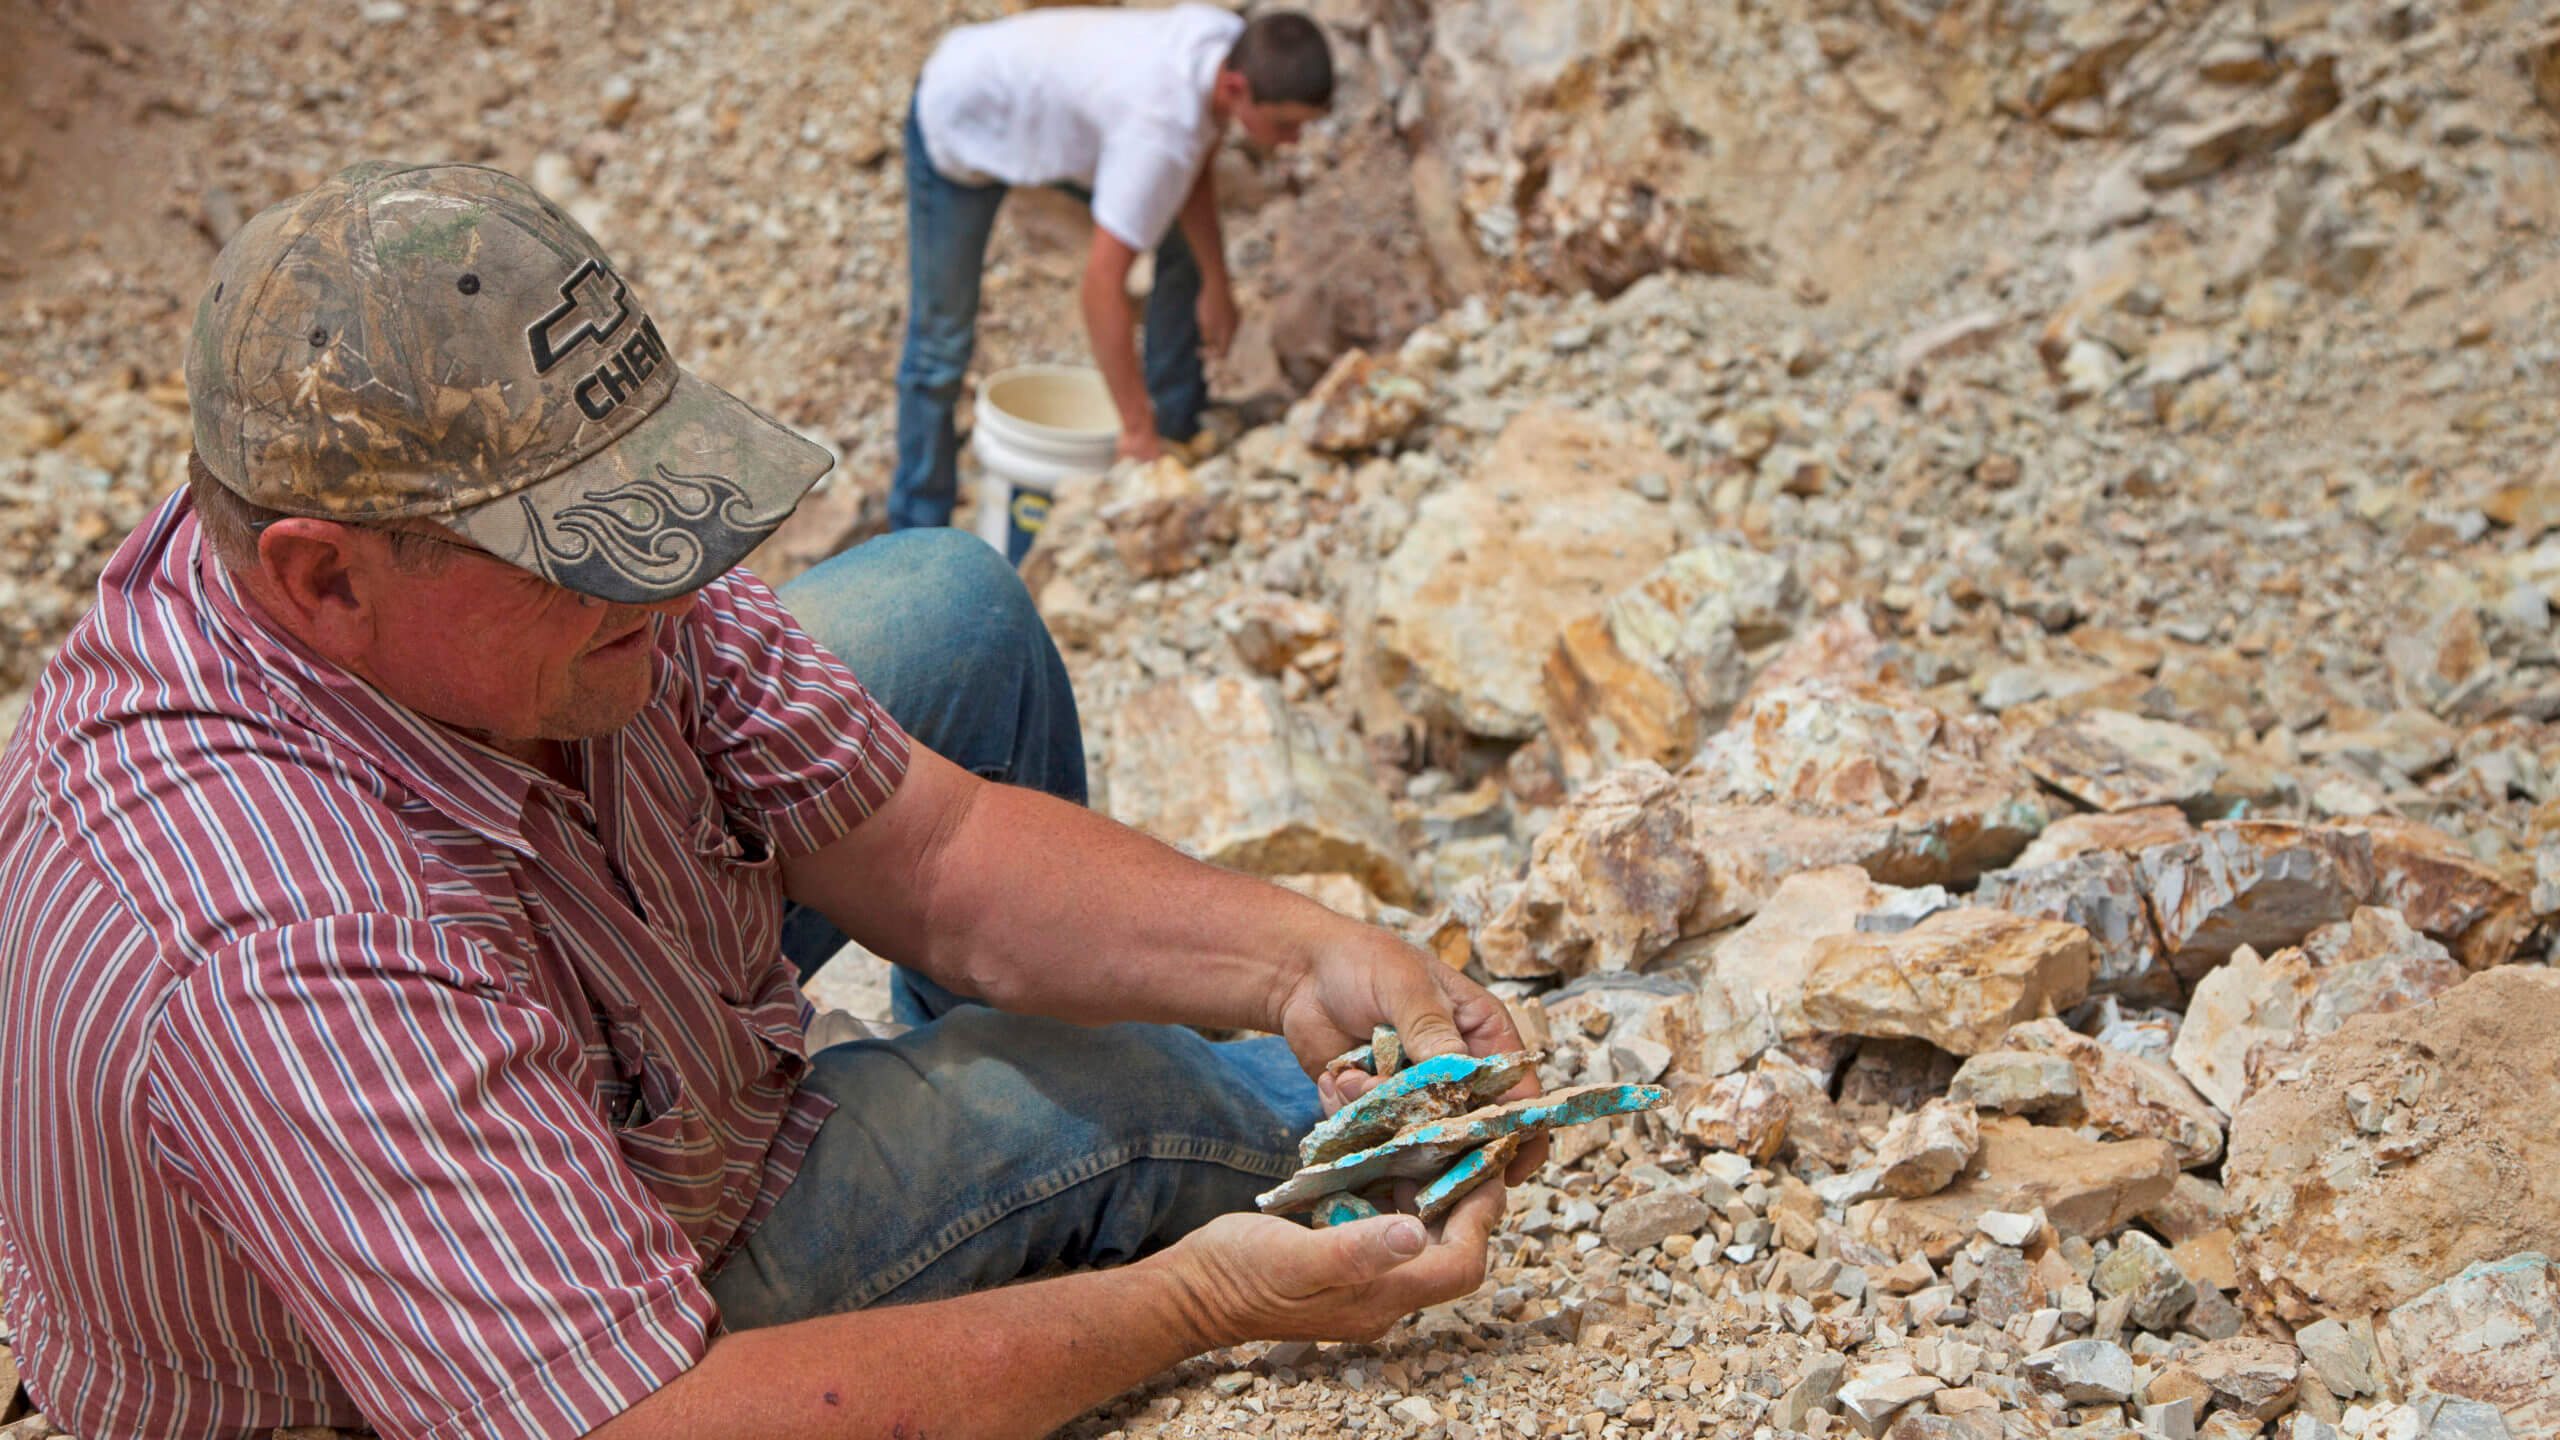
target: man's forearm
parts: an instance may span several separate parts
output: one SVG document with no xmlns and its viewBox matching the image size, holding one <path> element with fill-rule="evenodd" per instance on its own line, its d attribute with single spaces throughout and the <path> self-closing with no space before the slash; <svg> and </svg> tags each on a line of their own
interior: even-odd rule
<svg viewBox="0 0 2560 1440">
<path fill-rule="evenodd" d="M 1025 1284 L 944 1301 L 861 1311 L 721 1337 L 698 1365 L 595 1433 L 596 1440 L 649 1440 L 717 1434 L 745 1440 L 796 1440 L 800 1437 L 934 1436 L 936 1440 L 1038 1436 L 1154 1373 L 1230 1338 L 1206 1334 L 1206 1322 L 1166 1265 L 1143 1262 L 1123 1268 Z"/>
<path fill-rule="evenodd" d="M 1355 926 L 1319 904 L 1259 880 L 1215 868 L 1082 807 L 1018 787 L 985 786 L 939 848 L 932 883 L 908 953 L 925 972 L 1001 1008 L 1088 1023 L 1135 1020 L 1276 1030 L 1276 1007 L 1318 945 Z"/>
<path fill-rule="evenodd" d="M 1134 337 L 1135 318 L 1126 291 L 1126 266 L 1115 275 L 1103 265 L 1089 265 L 1080 287 L 1080 300 L 1092 354 L 1109 390 L 1125 432 L 1153 429 L 1153 410 L 1142 380 Z"/>
</svg>

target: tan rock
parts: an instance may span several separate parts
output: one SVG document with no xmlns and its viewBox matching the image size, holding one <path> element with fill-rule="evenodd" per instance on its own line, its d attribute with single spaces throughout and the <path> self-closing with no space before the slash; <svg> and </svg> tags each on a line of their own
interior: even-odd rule
<svg viewBox="0 0 2560 1440">
<path fill-rule="evenodd" d="M 1949 722 L 1908 692 L 1816 680 L 1793 688 L 1756 693 L 1700 752 L 1691 770 L 1704 797 L 1724 803 L 1778 803 L 1802 815 L 1881 815 L 1909 803 L 1930 771 L 1935 742 Z"/>
<path fill-rule="evenodd" d="M 2021 753 L 2028 769 L 2053 787 L 2101 811 L 2122 811 L 2199 801 L 2209 794 L 2226 766 L 2221 753 L 2207 738 L 2185 727 L 2109 709 L 2086 710 L 2042 729 L 2028 739 Z"/>
<path fill-rule="evenodd" d="M 1885 648 L 1874 632 L 1863 609 L 1849 604 L 1795 635 L 1761 671 L 1746 694 L 1746 700 L 1820 679 L 1848 684 L 1874 684 L 1885 680 L 1890 666 Z"/>
<path fill-rule="evenodd" d="M 2047 1018 L 2015 1025 L 2002 1039 L 2002 1048 L 2053 1054 L 2070 1061 L 2080 1091 L 2076 1104 L 2047 1116 L 2063 1123 L 2085 1123 L 2119 1139 L 2156 1138 L 2171 1144 L 2183 1168 L 2208 1164 L 2221 1155 L 2225 1135 L 2212 1109 L 2188 1082 L 2167 1066 L 2111 1048 L 2070 1029 L 2061 1020 Z"/>
<path fill-rule="evenodd" d="M 1894 1119 L 1877 1145 L 1876 1164 L 1883 1171 L 1879 1183 L 1887 1194 L 1911 1198 L 1933 1194 L 1945 1188 L 1980 1149 L 1980 1130 L 1973 1109 L 1939 1100 Z"/>
<path fill-rule="evenodd" d="M 2191 983 L 2244 944 L 2262 953 L 2295 944 L 2318 927 L 2347 919 L 2374 889 L 2373 849 L 2367 834 L 2283 822 L 2239 821 L 2210 823 L 2195 839 L 2145 849 L 2136 857 L 2172 967 Z"/>
<path fill-rule="evenodd" d="M 2233 1119 L 2224 1179 L 2238 1214 L 2235 1249 L 2243 1301 L 2253 1313 L 2300 1326 L 2327 1314 L 2348 1318 L 2405 1303 L 2463 1266 L 2541 1248 L 2560 1230 L 2560 1134 L 2548 1123 L 2553 1077 L 2560 1074 L 2560 973 L 2511 965 L 2482 972 L 2426 1005 L 2395 1014 L 2358 1016 L 2286 1063 L 2293 1080 L 2253 1092 Z"/>
<path fill-rule="evenodd" d="M 2138 873 L 2127 856 L 2112 850 L 2100 850 L 2032 867 L 2022 865 L 1986 874 L 1972 896 L 1972 902 L 2031 917 L 2057 920 L 2079 926 L 2090 934 L 2093 947 L 2092 993 L 2114 995 L 2136 1002 L 2174 1002 L 2178 996 L 2177 982 L 2167 966 Z"/>
<path fill-rule="evenodd" d="M 1635 764 L 1614 772 L 1569 799 L 1562 815 L 1534 840 L 1527 874 L 1515 898 L 1476 935 L 1475 951 L 1494 975 L 1512 977 L 1634 969 L 1683 935 L 1683 916 L 1708 881 L 1708 866 L 1696 843 L 1691 811 L 1668 773 L 1651 764 Z"/>
<path fill-rule="evenodd" d="M 2508 961 L 2535 927 L 2528 891 L 2472 857 L 2456 840 L 2431 826 L 2375 815 L 2355 826 L 2370 837 L 2375 879 L 2369 898 L 2373 904 L 2398 911 L 2412 926 L 2445 943 L 2465 966 L 2476 970 Z"/>
<path fill-rule="evenodd" d="M 1778 1034 L 1789 1038 L 1813 1035 L 1817 1029 L 1803 1016 L 1803 982 L 1813 963 L 1817 944 L 1824 939 L 1856 933 L 1856 918 L 1899 892 L 1893 887 L 1877 885 L 1856 866 L 1836 866 L 1788 875 L 1747 923 L 1709 944 L 1708 958 L 1716 976 L 1745 990 L 1770 1016 Z"/>
<path fill-rule="evenodd" d="M 1374 449 L 1404 436 L 1427 414 L 1432 396 L 1428 387 L 1392 362 L 1381 361 L 1356 348 L 1343 353 L 1316 384 L 1296 418 L 1298 431 L 1308 447 L 1328 453 L 1345 454 Z"/>
<path fill-rule="evenodd" d="M 2405 1010 L 2428 1001 L 2462 983 L 2467 974 L 2440 943 L 2414 930 L 2396 910 L 2359 908 L 2349 922 L 2313 932 L 2300 951 L 2315 966 L 2313 990 L 2303 1009 L 2301 1033 L 2315 1038 L 2333 1032 L 2353 1015 Z"/>
<path fill-rule="evenodd" d="M 1219 864 L 1261 875 L 1343 873 L 1355 875 L 1381 898 L 1402 905 L 1414 896 L 1410 865 L 1385 798 L 1349 736 L 1326 730 L 1310 712 L 1289 710 L 1268 682 L 1224 677 L 1164 682 L 1131 696 L 1113 716 L 1107 765 L 1112 816 Z"/>
<path fill-rule="evenodd" d="M 1765 1081 L 1785 1097 L 1788 1103 L 1787 1142 L 1800 1157 L 1816 1160 L 1836 1171 L 1847 1168 L 1863 1149 L 1859 1134 L 1833 1099 L 1824 1074 L 1782 1050 L 1772 1050 L 1761 1056 L 1754 1066 L 1755 1078 Z"/>
<path fill-rule="evenodd" d="M 2174 806 L 2156 806 L 2121 812 L 2071 815 L 2056 819 L 2019 855 L 2014 868 L 2029 869 L 2094 852 L 2113 851 L 2129 854 L 2195 837 L 2196 827 Z"/>
<path fill-rule="evenodd" d="M 1675 782 L 1661 768 L 1640 762 L 1612 773 L 1572 798 L 1534 843 L 1522 889 L 1474 937 L 1478 953 L 1498 975 L 1578 974 L 1594 968 L 1638 968 L 1674 940 L 1714 933 L 1754 915 L 1789 874 L 1828 866 L 1857 865 L 1892 885 L 1965 884 L 2014 855 L 2043 824 L 2050 810 L 2031 778 L 2006 759 L 1990 722 L 1941 722 L 1904 693 L 1812 683 L 1754 696 Z M 1857 735 L 1819 729 L 1817 711 L 1923 745 L 1882 762 L 1856 749 Z"/>
<path fill-rule="evenodd" d="M 1256 673 L 1278 676 L 1319 643 L 1333 639 L 1339 632 L 1338 618 L 1327 608 L 1282 592 L 1248 589 L 1220 606 L 1214 618 L 1233 643 L 1239 657 Z"/>
<path fill-rule="evenodd" d="M 1918 1038 L 1960 1055 L 1996 1048 L 2009 1026 L 2076 1004 L 2086 995 L 2090 960 L 2088 934 L 2074 926 L 1969 907 L 1938 912 L 1900 934 L 1837 936 L 1819 942 L 1804 987 L 1804 1015 L 1817 1029 L 1864 1036 Z"/>
<path fill-rule="evenodd" d="M 1376 613 L 1389 682 L 1413 712 L 1489 737 L 1520 739 L 1536 734 L 1543 722 L 1540 669 L 1557 634 L 1571 620 L 1597 612 L 1609 594 L 1670 556 L 1670 539 L 1657 509 L 1630 488 L 1634 475 L 1672 472 L 1675 464 L 1653 444 L 1560 411 L 1531 411 L 1508 425 L 1474 474 L 1427 497 L 1378 574 Z"/>
<path fill-rule="evenodd" d="M 1762 1073 L 1738 1073 L 1724 1076 L 1701 1088 L 1674 1092 L 1672 1107 L 1682 1134 L 1705 1148 L 1734 1151 L 1762 1164 L 1774 1158 L 1787 1138 L 1793 1107 L 1789 1090 Z"/>
<path fill-rule="evenodd" d="M 2179 1358 L 2178 1364 L 2204 1384 L 2219 1407 L 2248 1417 L 2260 1426 L 2291 1408 L 2298 1390 L 2300 1355 L 2291 1345 L 2249 1336 L 2211 1341 Z"/>
<path fill-rule="evenodd" d="M 1097 513 L 1124 566 L 1138 578 L 1163 578 L 1193 569 L 1219 554 L 1238 537 L 1238 516 L 1233 494 L 1225 488 L 1206 488 L 1180 459 L 1168 455 L 1121 476 L 1110 486 L 1110 498 Z"/>
<path fill-rule="evenodd" d="M 1800 604 L 1793 571 L 1785 562 L 1739 545 L 1716 543 L 1676 554 L 1637 584 L 1611 598 L 1600 614 L 1568 623 L 1543 671 L 1548 732 L 1569 778 L 1577 783 L 1627 760 L 1650 759 L 1669 767 L 1686 762 L 1701 736 L 1723 724 L 1745 687 L 1743 652 L 1783 637 Z"/>
<path fill-rule="evenodd" d="M 2298 949 L 2263 960 L 2245 945 L 2197 984 L 2171 1050 L 2172 1066 L 2208 1100 L 2228 1114 L 2236 1110 L 2251 1087 L 2250 1055 L 2261 1044 L 2285 1042 L 2298 1033 L 2317 983 L 2310 964 Z"/>
<path fill-rule="evenodd" d="M 1981 1150 L 1950 1188 L 1925 1198 L 1888 1200 L 1862 1207 L 1866 1237 L 1899 1253 L 1922 1251 L 1937 1263 L 1974 1236 L 1977 1219 L 1986 1212 L 2025 1213 L 2041 1206 L 2059 1234 L 2095 1239 L 2115 1233 L 2135 1215 L 2167 1196 L 2178 1169 L 2174 1152 L 2162 1141 L 2101 1142 L 2084 1139 L 2074 1131 L 2007 1117 L 1980 1118 Z"/>
</svg>

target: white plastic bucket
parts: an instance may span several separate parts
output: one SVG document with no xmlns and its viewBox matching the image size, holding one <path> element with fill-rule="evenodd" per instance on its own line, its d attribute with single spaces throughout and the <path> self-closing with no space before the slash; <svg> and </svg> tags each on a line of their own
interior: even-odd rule
<svg viewBox="0 0 2560 1440">
<path fill-rule="evenodd" d="M 981 467 L 976 533 L 1018 565 L 1041 529 L 1058 481 L 1106 472 L 1115 459 L 1119 432 L 1118 412 L 1098 370 L 1078 366 L 1030 365 L 1005 370 L 984 378 L 976 393 L 971 449 Z"/>
</svg>

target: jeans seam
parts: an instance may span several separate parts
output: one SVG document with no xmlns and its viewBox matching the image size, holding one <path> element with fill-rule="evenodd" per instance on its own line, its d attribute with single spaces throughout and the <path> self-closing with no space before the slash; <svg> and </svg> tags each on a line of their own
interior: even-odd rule
<svg viewBox="0 0 2560 1440">
<path fill-rule="evenodd" d="M 1010 1215 L 1133 1162 L 1166 1160 L 1217 1164 L 1233 1170 L 1278 1179 L 1295 1172 L 1294 1157 L 1274 1161 L 1265 1153 L 1229 1142 L 1190 1137 L 1158 1135 L 1122 1144 L 1024 1183 L 1003 1198 L 990 1201 L 950 1222 L 915 1251 L 907 1261 L 883 1269 L 871 1280 L 856 1288 L 851 1308 L 863 1308 Z"/>
</svg>

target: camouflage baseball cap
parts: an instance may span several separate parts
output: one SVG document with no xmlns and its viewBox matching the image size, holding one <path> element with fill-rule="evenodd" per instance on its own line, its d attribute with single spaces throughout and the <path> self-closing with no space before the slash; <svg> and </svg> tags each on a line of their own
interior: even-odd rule
<svg viewBox="0 0 2560 1440">
<path fill-rule="evenodd" d="M 431 517 L 505 560 L 576 591 L 626 604 L 664 600 L 708 584 L 778 526 L 833 463 L 827 452 L 757 409 L 679 369 L 642 303 L 584 228 L 521 180 L 486 167 L 366 162 L 257 215 L 224 247 L 196 316 L 186 368 L 197 452 L 218 480 L 250 502 L 282 512 L 355 522 Z"/>
</svg>

